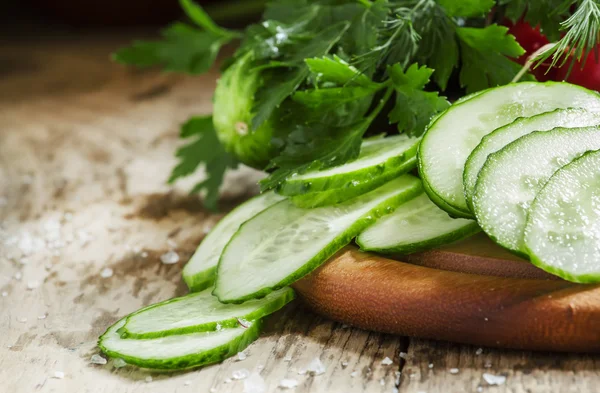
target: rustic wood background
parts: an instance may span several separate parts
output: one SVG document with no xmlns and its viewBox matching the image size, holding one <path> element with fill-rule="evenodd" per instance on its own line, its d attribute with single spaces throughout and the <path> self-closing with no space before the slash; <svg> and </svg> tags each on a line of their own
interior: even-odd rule
<svg viewBox="0 0 600 393">
<path fill-rule="evenodd" d="M 298 380 L 297 392 L 440 392 L 444 393 L 465 392 L 600 392 L 600 356 L 505 351 L 385 335 L 355 329 L 318 317 L 296 303 L 271 317 L 263 336 L 246 350 L 247 360 L 229 359 L 222 364 L 184 373 L 164 374 L 90 363 L 97 337 L 119 317 L 142 306 L 185 293 L 179 271 L 208 230 L 222 216 L 207 212 L 198 197 L 186 194 L 195 178 L 171 188 L 165 184 L 178 142 L 178 125 L 191 115 L 209 112 L 216 73 L 196 78 L 129 69 L 110 63 L 108 53 L 128 41 L 129 37 L 79 34 L 70 38 L 57 36 L 33 37 L 0 42 L 0 293 L 0 391 L 9 393 L 52 392 L 243 392 L 243 381 L 229 381 L 233 371 L 244 368 L 263 376 L 269 392 L 283 391 L 278 386 L 283 377 Z M 230 175 L 222 193 L 224 212 L 256 191 L 254 184 L 259 174 L 244 169 Z M 316 376 L 297 374 L 318 356 L 326 367 L 326 373 Z M 159 256 L 171 249 L 179 253 L 180 263 L 163 265 Z M 489 386 L 483 373 L 507 377 L 500 386 Z M 112 268 L 112 277 L 101 277 L 104 268 Z M 394 360 L 392 365 L 382 365 L 385 356 Z"/>
</svg>

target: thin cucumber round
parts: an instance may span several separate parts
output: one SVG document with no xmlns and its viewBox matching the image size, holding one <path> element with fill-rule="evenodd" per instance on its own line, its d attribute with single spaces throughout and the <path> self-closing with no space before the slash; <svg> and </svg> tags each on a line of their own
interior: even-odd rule
<svg viewBox="0 0 600 393">
<path fill-rule="evenodd" d="M 386 183 L 391 180 L 416 168 L 416 157 L 412 157 L 400 165 L 382 175 L 369 180 L 353 182 L 346 187 L 328 190 L 329 191 L 316 192 L 290 197 L 291 200 L 296 206 L 304 208 L 312 208 L 333 205 L 344 202 L 358 196 L 366 193 Z"/>
<path fill-rule="evenodd" d="M 464 191 L 468 205 L 472 207 L 472 198 L 479 172 L 483 166 L 489 154 L 496 152 L 515 140 L 534 131 L 547 131 L 557 127 L 570 127 L 568 128 L 590 126 L 600 124 L 600 114 L 592 112 L 579 108 L 569 108 L 567 109 L 558 109 L 527 118 L 519 118 L 507 125 L 499 128 L 484 137 L 479 144 L 471 153 L 466 162 L 463 175 L 463 181 Z"/>
<path fill-rule="evenodd" d="M 313 209 L 304 209 L 296 207 L 291 201 L 285 200 L 262 212 L 242 225 L 226 247 L 219 262 L 215 289 L 213 293 L 223 302 L 228 303 L 242 302 L 249 299 L 263 297 L 274 290 L 287 286 L 314 270 L 340 249 L 351 242 L 353 238 L 379 218 L 392 212 L 398 206 L 422 192 L 421 182 L 415 176 L 405 175 L 391 181 L 377 189 L 345 203 L 332 206 Z"/>
<path fill-rule="evenodd" d="M 567 280 L 580 283 L 600 283 L 600 233 L 599 229 L 600 213 L 598 206 L 600 199 L 600 151 L 589 152 L 557 171 L 538 194 L 531 206 L 525 230 L 525 247 L 533 264 L 544 270 Z"/>
<path fill-rule="evenodd" d="M 272 192 L 266 192 L 247 201 L 233 210 L 220 221 L 214 227 L 203 240 L 183 270 L 183 277 L 188 287 L 192 291 L 200 291 L 212 286 L 214 282 L 218 261 L 223 249 L 229 240 L 238 229 L 241 224 L 260 212 L 272 205 L 282 200 L 284 198 Z"/>
<path fill-rule="evenodd" d="M 99 339 L 98 345 L 105 354 L 113 358 L 122 358 L 125 362 L 144 368 L 169 370 L 186 369 L 219 362 L 241 351 L 258 338 L 263 323 L 259 320 L 250 322 L 246 326 L 217 331 L 168 336 L 154 339 L 123 339 L 118 332 L 127 320 L 123 318 L 108 329 Z"/>
<path fill-rule="evenodd" d="M 216 330 L 220 328 L 229 328 L 239 326 L 239 320 L 256 320 L 275 312 L 294 299 L 294 291 L 290 288 L 284 288 L 278 291 L 272 292 L 262 299 L 252 300 L 238 305 L 221 303 L 210 293 L 211 289 L 158 303 L 139 312 L 134 313 L 127 317 L 126 323 L 119 331 L 122 338 L 156 338 L 164 336 Z"/>
<path fill-rule="evenodd" d="M 398 207 L 395 212 L 382 218 L 359 235 L 356 241 L 362 250 L 383 253 L 407 254 L 432 248 L 459 240 L 472 235 L 481 230 L 475 221 L 464 219 L 454 219 L 432 202 L 427 195 L 424 193 Z"/>
<path fill-rule="evenodd" d="M 357 159 L 342 165 L 318 171 L 313 171 L 290 176 L 278 187 L 277 192 L 282 195 L 293 196 L 339 189 L 344 189 L 361 184 L 372 184 L 373 189 L 386 182 L 376 180 L 381 177 L 388 180 L 407 171 L 405 163 L 413 157 L 415 158 L 420 138 L 409 137 L 405 135 L 397 135 L 391 137 L 368 140 L 363 142 L 360 154 Z"/>
<path fill-rule="evenodd" d="M 450 205 L 448 212 L 457 217 L 456 210 L 464 217 L 472 217 L 464 195 L 463 184 L 463 171 L 467 158 L 483 137 L 494 130 L 511 122 L 519 117 L 527 117 L 559 108 L 578 107 L 594 111 L 600 111 L 600 96 L 596 93 L 581 87 L 565 83 L 549 82 L 545 83 L 524 82 L 493 88 L 449 108 L 430 125 L 419 147 L 418 161 L 419 171 L 422 177 L 428 184 L 428 192 L 433 201 L 443 209 Z"/>
<path fill-rule="evenodd" d="M 600 127 L 585 127 L 583 128 L 557 128 L 550 131 L 534 132 L 524 136 L 511 143 L 499 151 L 490 155 L 480 172 L 476 186 L 473 201 L 475 215 L 481 228 L 498 244 L 521 255 L 527 255 L 523 243 L 523 236 L 529 207 L 537 194 L 552 175 L 560 168 L 587 151 L 600 149 Z"/>
</svg>

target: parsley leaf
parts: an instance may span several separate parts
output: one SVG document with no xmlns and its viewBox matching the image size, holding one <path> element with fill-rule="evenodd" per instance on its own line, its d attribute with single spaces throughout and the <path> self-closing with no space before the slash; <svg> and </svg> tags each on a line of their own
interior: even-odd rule
<svg viewBox="0 0 600 393">
<path fill-rule="evenodd" d="M 436 0 L 445 10 L 449 16 L 456 17 L 472 17 L 483 16 L 487 14 L 495 4 L 495 0 L 459 0 L 461 1 L 453 0 Z"/>
<path fill-rule="evenodd" d="M 423 90 L 425 86 L 429 81 L 434 70 L 430 69 L 425 66 L 420 67 L 415 62 L 404 72 L 399 64 L 394 65 L 388 69 L 396 94 L 396 102 L 394 107 L 389 114 L 390 123 L 397 123 L 398 130 L 406 133 L 411 136 L 419 136 L 423 134 L 431 119 L 438 113 L 446 109 L 450 104 L 444 97 L 440 97 L 437 92 L 427 92 Z"/>
<path fill-rule="evenodd" d="M 514 36 L 507 34 L 508 28 L 494 24 L 483 28 L 462 27 L 457 29 L 457 34 L 460 40 L 460 46 L 462 65 L 460 73 L 460 83 L 469 93 L 484 89 L 488 87 L 501 85 L 509 83 L 522 67 L 505 56 L 516 58 L 523 54 L 524 50 L 516 41 Z"/>
<path fill-rule="evenodd" d="M 339 86 L 349 85 L 354 86 L 370 87 L 376 84 L 367 76 L 337 56 L 332 57 L 312 58 L 305 59 L 305 61 L 312 74 L 314 74 L 317 82 L 329 82 L 334 83 Z"/>
<path fill-rule="evenodd" d="M 219 189 L 225 173 L 228 168 L 236 168 L 238 163 L 235 158 L 224 150 L 217 137 L 212 120 L 212 116 L 192 118 L 181 126 L 180 138 L 196 138 L 190 143 L 181 147 L 177 150 L 176 155 L 179 159 L 179 163 L 173 170 L 167 182 L 174 183 L 177 179 L 193 174 L 202 163 L 205 167 L 206 179 L 195 185 L 191 192 L 206 191 L 204 201 L 206 207 L 212 210 L 216 210 L 219 193 Z"/>
<path fill-rule="evenodd" d="M 118 62 L 140 67 L 161 66 L 164 71 L 183 72 L 193 74 L 200 74 L 208 71 L 213 64 L 221 47 L 233 39 L 239 37 L 239 33 L 218 27 L 200 7 L 190 0 L 180 0 L 181 5 L 192 21 L 196 23 L 198 27 L 191 26 L 183 23 L 175 23 L 161 31 L 162 40 L 154 41 L 134 41 L 131 46 L 120 49 L 113 55 L 113 59 Z"/>
<path fill-rule="evenodd" d="M 523 19 L 532 26 L 539 26 L 541 31 L 551 42 L 558 40 L 561 36 L 561 27 L 560 23 L 569 15 L 569 7 L 575 2 L 570 0 L 537 0 L 533 1 L 521 0 L 498 0 L 499 6 L 505 6 L 504 11 L 505 16 L 513 22 Z"/>
</svg>

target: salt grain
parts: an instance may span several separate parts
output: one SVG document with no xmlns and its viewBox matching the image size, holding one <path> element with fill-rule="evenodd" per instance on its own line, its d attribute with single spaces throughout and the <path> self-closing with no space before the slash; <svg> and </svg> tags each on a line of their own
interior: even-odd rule
<svg viewBox="0 0 600 393">
<path fill-rule="evenodd" d="M 282 379 L 279 384 L 279 387 L 283 389 L 292 389 L 297 387 L 298 385 L 298 381 L 294 379 Z"/>
<path fill-rule="evenodd" d="M 20 272 L 16 272 L 14 275 L 14 279 L 17 280 L 21 280 L 22 278 L 22 273 Z"/>
<path fill-rule="evenodd" d="M 38 320 L 42 320 L 46 319 L 48 314 L 44 313 L 46 314 L 39 315 L 37 318 Z"/>
<path fill-rule="evenodd" d="M 184 386 L 190 386 L 192 383 L 192 381 L 188 380 L 184 382 Z"/>
<path fill-rule="evenodd" d="M 244 385 L 242 393 L 266 393 L 266 385 L 264 379 L 258 374 L 254 373 L 248 378 L 244 380 Z"/>
<path fill-rule="evenodd" d="M 326 369 L 326 368 L 322 362 L 321 362 L 320 358 L 317 357 L 312 360 L 310 364 L 308 365 L 307 370 L 311 375 L 320 375 L 325 373 Z"/>
<path fill-rule="evenodd" d="M 475 353 L 477 356 L 481 355 L 483 353 L 483 349 L 482 348 L 478 348 Z"/>
<path fill-rule="evenodd" d="M 57 379 L 63 379 L 65 376 L 64 372 L 60 371 L 55 371 L 53 377 Z"/>
<path fill-rule="evenodd" d="M 405 352 L 400 352 L 399 355 L 399 357 L 406 360 L 408 356 L 409 355 Z"/>
<path fill-rule="evenodd" d="M 385 357 L 381 363 L 381 364 L 385 366 L 389 366 L 389 365 L 393 364 L 392 358 L 391 360 L 389 357 Z"/>
<path fill-rule="evenodd" d="M 484 373 L 482 376 L 488 385 L 501 385 L 505 383 L 506 381 L 506 376 L 499 375 L 499 376 L 487 373 Z"/>
<path fill-rule="evenodd" d="M 27 322 L 27 318 L 25 317 L 20 317 L 22 318 L 18 318 L 17 321 L 21 323 L 25 323 Z"/>
<path fill-rule="evenodd" d="M 448 371 L 452 374 L 457 374 L 459 373 L 459 369 L 457 368 L 452 368 Z"/>
<path fill-rule="evenodd" d="M 27 288 L 28 290 L 32 290 L 36 288 L 40 285 L 38 281 L 34 280 L 27 282 Z"/>
<path fill-rule="evenodd" d="M 432 369 L 434 366 L 433 362 L 432 364 L 431 362 L 428 366 L 429 369 Z"/>
<path fill-rule="evenodd" d="M 224 383 L 228 384 L 232 382 L 232 379 L 230 378 L 226 378 L 224 381 Z"/>
<path fill-rule="evenodd" d="M 91 356 L 90 362 L 93 364 L 101 365 L 105 365 L 107 362 L 107 360 L 103 357 L 98 354 L 95 354 Z"/>
<path fill-rule="evenodd" d="M 148 376 L 145 378 L 145 382 L 149 383 L 153 381 L 153 378 L 151 376 Z"/>
<path fill-rule="evenodd" d="M 381 386 L 384 386 L 385 385 L 385 381 L 384 378 L 381 378 L 379 382 Z"/>
<path fill-rule="evenodd" d="M 306 371 L 308 370 L 302 369 L 297 372 L 299 376 L 300 375 L 304 375 L 308 372 Z"/>
<path fill-rule="evenodd" d="M 211 388 L 210 389 L 210 393 L 216 393 L 217 391 L 217 389 L 213 387 Z"/>
<path fill-rule="evenodd" d="M 113 269 L 107 267 L 101 270 L 100 275 L 103 278 L 109 278 L 113 276 Z"/>
<path fill-rule="evenodd" d="M 242 352 L 238 352 L 237 356 L 238 360 L 238 361 L 242 361 L 246 359 L 247 357 L 246 353 Z"/>
<path fill-rule="evenodd" d="M 258 364 L 260 365 L 256 365 L 258 366 L 256 367 L 258 371 L 260 371 L 264 369 L 264 365 Z"/>
<path fill-rule="evenodd" d="M 396 387 L 395 386 L 392 390 L 392 393 L 399 393 L 399 389 Z"/>
<path fill-rule="evenodd" d="M 348 362 L 347 361 L 343 361 L 341 364 L 343 368 L 344 366 L 344 368 L 348 366 Z"/>
<path fill-rule="evenodd" d="M 352 378 L 356 377 L 358 373 L 356 372 L 358 371 L 353 371 L 350 375 Z"/>
<path fill-rule="evenodd" d="M 147 258 L 148 256 L 148 252 L 144 251 L 142 252 L 141 252 L 140 256 L 143 258 Z"/>
<path fill-rule="evenodd" d="M 482 392 L 483 391 L 483 387 L 482 386 L 478 386 L 476 390 L 478 393 Z"/>
<path fill-rule="evenodd" d="M 285 362 L 290 362 L 292 359 L 293 358 L 289 355 L 288 355 L 284 357 L 283 360 Z"/>
<path fill-rule="evenodd" d="M 179 260 L 179 256 L 176 252 L 171 250 L 165 253 L 160 256 L 160 259 L 163 264 L 175 264 L 180 261 Z"/>
<path fill-rule="evenodd" d="M 120 358 L 117 358 L 113 360 L 113 367 L 118 368 L 122 368 L 126 366 L 127 364 L 124 360 Z"/>
<path fill-rule="evenodd" d="M 4 291 L 2 293 L 2 297 L 7 297 L 8 296 L 8 292 Z"/>
<path fill-rule="evenodd" d="M 235 380 L 239 380 L 246 379 L 250 374 L 249 370 L 245 369 L 241 369 L 233 371 L 232 376 L 233 379 Z"/>
</svg>

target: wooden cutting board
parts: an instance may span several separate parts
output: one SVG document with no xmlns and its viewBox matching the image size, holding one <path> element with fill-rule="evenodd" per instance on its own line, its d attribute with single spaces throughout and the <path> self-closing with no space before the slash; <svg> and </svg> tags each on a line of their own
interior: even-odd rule
<svg viewBox="0 0 600 393">
<path fill-rule="evenodd" d="M 294 285 L 300 297 L 316 312 L 335 320 L 369 330 L 485 346 L 537 350 L 580 352 L 600 352 L 600 285 L 580 285 L 561 280 L 540 270 L 494 245 L 482 234 L 468 240 L 436 250 L 411 255 L 397 260 L 359 251 L 356 247 L 349 246 L 339 252 L 320 268 Z"/>
</svg>

